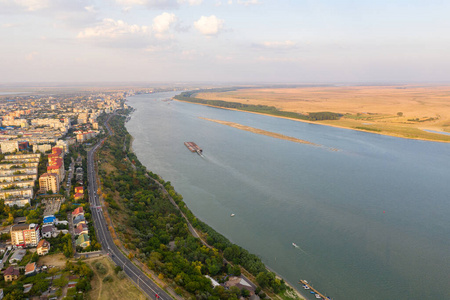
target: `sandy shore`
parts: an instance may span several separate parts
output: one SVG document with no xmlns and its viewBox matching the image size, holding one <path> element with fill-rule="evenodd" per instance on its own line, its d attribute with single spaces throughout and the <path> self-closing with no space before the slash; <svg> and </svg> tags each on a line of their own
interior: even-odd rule
<svg viewBox="0 0 450 300">
<path fill-rule="evenodd" d="M 318 144 L 317 144 L 304 140 L 284 135 L 277 133 L 264 130 L 248 126 L 242 125 L 242 124 L 225 121 L 212 119 L 201 117 L 198 118 L 224 125 L 225 125 L 242 130 L 248 131 L 254 133 L 268 136 L 276 138 L 290 141 L 298 143 L 307 144 L 313 146 L 322 146 Z"/>
</svg>

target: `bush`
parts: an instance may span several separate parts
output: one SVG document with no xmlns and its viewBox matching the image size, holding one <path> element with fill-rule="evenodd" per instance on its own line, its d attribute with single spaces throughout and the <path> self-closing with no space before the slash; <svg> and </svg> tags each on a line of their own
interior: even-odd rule
<svg viewBox="0 0 450 300">
<path fill-rule="evenodd" d="M 127 276 L 126 275 L 124 271 L 120 271 L 117 273 L 117 277 L 122 280 L 123 279 Z"/>
<path fill-rule="evenodd" d="M 98 262 L 94 264 L 95 267 L 99 274 L 104 275 L 106 274 L 108 270 L 107 269 L 101 262 Z"/>
<path fill-rule="evenodd" d="M 103 282 L 106 282 L 104 283 L 109 282 L 113 282 L 113 277 L 110 275 L 106 276 L 103 280 Z"/>
</svg>

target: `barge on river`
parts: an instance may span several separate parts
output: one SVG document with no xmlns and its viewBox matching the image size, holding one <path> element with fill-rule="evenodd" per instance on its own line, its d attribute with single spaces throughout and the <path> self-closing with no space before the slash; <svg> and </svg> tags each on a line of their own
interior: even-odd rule
<svg viewBox="0 0 450 300">
<path fill-rule="evenodd" d="M 184 144 L 191 152 L 195 152 L 200 155 L 202 155 L 202 150 L 196 143 L 192 142 L 184 142 Z"/>
</svg>

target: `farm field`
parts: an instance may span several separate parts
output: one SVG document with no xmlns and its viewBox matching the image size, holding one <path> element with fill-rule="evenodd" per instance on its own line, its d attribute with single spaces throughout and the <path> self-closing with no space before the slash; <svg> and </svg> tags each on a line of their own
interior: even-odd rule
<svg viewBox="0 0 450 300">
<path fill-rule="evenodd" d="M 294 112 L 306 115 L 316 112 L 329 112 L 338 113 L 344 115 L 338 120 L 321 120 L 312 122 L 321 124 L 408 138 L 450 142 L 450 136 L 444 133 L 450 133 L 450 86 L 419 86 L 408 85 L 404 86 L 338 86 L 316 87 L 278 88 L 252 88 L 223 92 L 203 92 L 193 95 L 194 97 L 207 100 L 219 100 L 254 105 L 262 105 L 273 106 L 282 111 Z M 428 132 L 434 131 L 439 133 Z"/>
</svg>

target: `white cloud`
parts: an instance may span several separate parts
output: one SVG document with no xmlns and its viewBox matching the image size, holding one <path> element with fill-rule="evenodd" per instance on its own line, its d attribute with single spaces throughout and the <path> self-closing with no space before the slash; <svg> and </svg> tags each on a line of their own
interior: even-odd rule
<svg viewBox="0 0 450 300">
<path fill-rule="evenodd" d="M 179 6 L 177 0 L 115 0 L 116 3 L 122 6 L 127 10 L 134 6 L 143 6 L 151 9 L 152 8 L 171 8 Z M 194 0 L 188 0 L 191 1 L 196 1 Z"/>
<path fill-rule="evenodd" d="M 164 12 L 163 14 L 157 16 L 153 19 L 153 23 L 152 28 L 155 33 L 156 37 L 161 39 L 167 37 L 167 34 L 173 24 L 177 21 L 177 17 L 174 15 L 176 14 Z"/>
<path fill-rule="evenodd" d="M 11 28 L 18 27 L 21 25 L 18 23 L 4 23 L 6 24 L 2 24 L 1 27 L 4 28 Z"/>
<path fill-rule="evenodd" d="M 87 12 L 91 13 L 95 13 L 97 12 L 94 7 L 95 6 L 90 5 L 92 6 L 85 6 L 84 8 Z"/>
<path fill-rule="evenodd" d="M 231 61 L 234 59 L 232 58 L 234 57 L 230 56 L 216 55 L 216 59 L 219 61 Z"/>
<path fill-rule="evenodd" d="M 261 4 L 262 3 L 258 0 L 237 0 L 237 4 L 248 6 L 251 5 Z"/>
<path fill-rule="evenodd" d="M 215 16 L 216 15 L 212 15 L 208 17 L 202 16 L 198 21 L 194 22 L 194 26 L 198 31 L 204 35 L 209 36 L 217 35 L 223 28 L 224 22 L 225 21 L 220 19 Z"/>
<path fill-rule="evenodd" d="M 299 62 L 303 60 L 299 58 L 285 57 L 272 57 L 260 56 L 256 58 L 257 61 L 266 62 L 276 62 L 280 63 L 287 62 Z"/>
<path fill-rule="evenodd" d="M 287 41 L 266 41 L 262 43 L 253 44 L 254 46 L 259 48 L 270 49 L 285 50 L 292 49 L 297 47 L 297 44 L 294 42 L 290 40 L 285 40 Z"/>
<path fill-rule="evenodd" d="M 101 23 L 96 26 L 92 27 L 86 28 L 78 34 L 77 38 L 93 38 L 98 37 L 102 38 L 115 39 L 139 35 L 149 35 L 149 29 L 147 26 L 131 25 L 121 20 L 116 21 L 112 19 L 106 18 L 108 19 L 103 19 Z"/>
<path fill-rule="evenodd" d="M 192 6 L 196 5 L 200 5 L 203 1 L 204 0 L 178 0 L 179 5 L 180 4 L 184 4 L 186 3 Z"/>
<path fill-rule="evenodd" d="M 14 0 L 12 2 L 29 11 L 35 11 L 40 10 L 49 6 L 49 0 Z"/>
<path fill-rule="evenodd" d="M 181 59 L 186 60 L 187 60 L 191 61 L 196 60 L 200 58 L 204 58 L 204 53 L 200 52 L 199 52 L 196 50 L 183 50 L 180 55 Z"/>
</svg>

